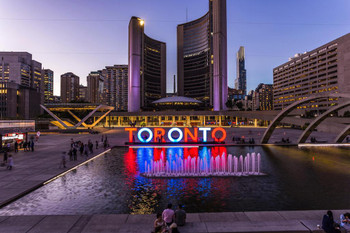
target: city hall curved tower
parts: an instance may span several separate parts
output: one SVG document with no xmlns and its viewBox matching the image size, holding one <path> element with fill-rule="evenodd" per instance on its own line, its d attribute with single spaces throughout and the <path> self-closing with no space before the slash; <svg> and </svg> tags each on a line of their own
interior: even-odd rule
<svg viewBox="0 0 350 233">
<path fill-rule="evenodd" d="M 137 112 L 141 110 L 152 110 L 152 102 L 165 97 L 166 95 L 166 43 L 148 37 L 144 32 L 144 21 L 137 17 L 132 17 L 129 24 L 129 57 L 128 64 L 129 68 L 128 97 L 128 112 Z"/>
<path fill-rule="evenodd" d="M 178 25 L 177 30 L 177 48 L 178 70 L 178 91 L 179 95 L 196 99 L 202 101 L 205 109 L 211 109 L 215 111 L 226 109 L 225 104 L 227 100 L 227 26 L 226 11 L 226 0 L 209 0 L 209 11 L 202 17 L 193 21 Z"/>
</svg>

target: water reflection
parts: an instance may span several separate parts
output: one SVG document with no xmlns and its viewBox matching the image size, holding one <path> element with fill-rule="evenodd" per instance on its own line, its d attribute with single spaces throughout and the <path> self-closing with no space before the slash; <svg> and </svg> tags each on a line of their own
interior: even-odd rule
<svg viewBox="0 0 350 233">
<path fill-rule="evenodd" d="M 187 212 L 220 212 L 243 211 L 294 210 L 317 209 L 345 209 L 350 208 L 350 201 L 348 197 L 350 192 L 350 156 L 349 149 L 335 148 L 315 148 L 279 147 L 275 146 L 267 147 L 253 147 L 238 146 L 234 147 L 205 147 L 183 148 L 117 148 L 70 173 L 34 191 L 20 199 L 0 209 L 0 215 L 53 215 L 130 214 L 152 214 L 162 211 L 170 201 L 174 205 L 183 204 Z M 163 155 L 165 164 L 169 161 L 169 169 L 176 159 L 184 161 L 190 159 L 206 159 L 206 164 L 211 165 L 208 161 L 214 159 L 214 169 L 216 169 L 215 162 L 219 157 L 222 165 L 222 155 L 232 154 L 233 172 L 235 172 L 233 156 L 243 157 L 243 163 L 248 154 L 261 153 L 260 172 L 267 174 L 263 176 L 250 175 L 246 176 L 197 176 L 160 177 L 144 177 L 139 174 L 146 172 L 151 161 L 160 161 Z M 222 166 L 219 167 L 219 172 L 223 172 Z M 251 162 L 248 167 L 253 167 Z M 224 166 L 228 173 L 228 168 Z"/>
</svg>

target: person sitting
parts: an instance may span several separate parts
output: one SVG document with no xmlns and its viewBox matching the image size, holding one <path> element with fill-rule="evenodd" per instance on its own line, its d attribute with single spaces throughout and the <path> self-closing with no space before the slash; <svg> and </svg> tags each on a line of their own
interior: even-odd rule
<svg viewBox="0 0 350 233">
<path fill-rule="evenodd" d="M 327 233 L 336 233 L 340 232 L 339 227 L 337 227 L 334 221 L 332 210 L 331 212 L 330 210 L 326 212 L 328 213 L 324 215 L 322 221 L 322 229 Z"/>
<path fill-rule="evenodd" d="M 350 213 L 346 212 L 348 213 L 341 214 L 340 217 L 340 226 L 346 229 L 346 230 L 350 230 Z"/>
<path fill-rule="evenodd" d="M 162 216 L 163 219 L 167 225 L 168 226 L 169 226 L 173 223 L 174 217 L 174 210 L 172 210 L 172 205 L 173 204 L 169 203 L 166 209 L 163 211 Z"/>
<path fill-rule="evenodd" d="M 175 212 L 175 223 L 179 226 L 184 226 L 186 221 L 186 212 L 182 209 L 182 205 L 180 204 L 179 203 L 178 208 Z"/>
<path fill-rule="evenodd" d="M 157 213 L 156 217 L 157 215 L 157 217 L 155 221 L 154 222 L 154 232 L 157 233 L 161 233 L 166 229 L 166 225 L 164 220 L 162 219 L 162 215 L 159 213 Z"/>
<path fill-rule="evenodd" d="M 179 233 L 179 231 L 177 227 L 177 224 L 176 223 L 172 223 L 169 228 L 170 228 L 169 231 L 169 233 Z"/>
</svg>

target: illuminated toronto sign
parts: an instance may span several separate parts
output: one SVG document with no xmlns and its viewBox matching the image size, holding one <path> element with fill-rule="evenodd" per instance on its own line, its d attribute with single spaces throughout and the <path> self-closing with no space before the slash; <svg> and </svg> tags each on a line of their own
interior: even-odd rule
<svg viewBox="0 0 350 233">
<path fill-rule="evenodd" d="M 129 142 L 131 143 L 135 141 L 134 136 L 134 132 L 135 132 L 139 141 L 143 143 L 160 142 L 166 142 L 165 135 L 169 141 L 173 143 L 180 143 L 183 139 L 183 142 L 189 142 L 190 140 L 193 142 L 208 142 L 210 136 L 215 142 L 221 142 L 225 140 L 227 135 L 226 130 L 220 127 L 214 128 L 207 128 L 201 127 L 199 128 L 193 128 L 192 131 L 188 128 L 182 128 L 184 129 L 176 128 L 170 128 L 168 132 L 163 128 L 153 128 L 153 131 L 149 128 L 139 128 L 141 129 L 133 128 L 125 128 L 125 131 L 129 132 Z M 218 137 L 216 133 L 221 132 L 222 137 Z"/>
</svg>

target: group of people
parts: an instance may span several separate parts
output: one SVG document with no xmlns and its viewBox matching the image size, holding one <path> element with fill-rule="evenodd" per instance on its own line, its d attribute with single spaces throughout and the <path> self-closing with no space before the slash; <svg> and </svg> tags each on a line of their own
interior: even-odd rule
<svg viewBox="0 0 350 233">
<path fill-rule="evenodd" d="M 6 169 L 11 170 L 12 170 L 13 166 L 13 158 L 11 154 L 8 154 L 7 150 L 5 150 L 3 156 L 3 163 L 2 161 L 1 166 L 6 166 Z"/>
<path fill-rule="evenodd" d="M 154 223 L 154 233 L 179 233 L 178 226 L 184 226 L 186 222 L 186 212 L 183 210 L 182 205 L 179 204 L 177 210 L 173 211 L 171 202 L 163 212 L 162 214 L 158 213 L 157 218 Z"/>
<path fill-rule="evenodd" d="M 84 144 L 82 141 L 74 141 L 72 137 L 70 143 L 70 148 L 68 152 L 69 160 L 72 161 L 77 161 L 78 159 L 77 153 L 79 152 L 81 157 L 85 156 L 85 159 L 87 159 L 89 155 L 89 154 L 93 154 L 94 145 L 92 141 L 90 139 L 87 141 L 89 142 Z M 66 158 L 66 152 L 62 152 L 61 159 L 59 166 L 59 168 L 66 168 L 67 159 Z M 104 149 L 105 149 L 110 146 L 109 145 L 107 137 L 102 135 L 101 142 L 103 142 Z M 96 139 L 95 146 L 97 150 L 99 147 L 99 143 Z"/>
<path fill-rule="evenodd" d="M 347 213 L 349 212 L 340 215 L 340 222 L 339 224 L 334 221 L 333 215 L 332 211 L 329 210 L 323 217 L 322 222 L 322 229 L 327 233 L 338 233 L 342 232 L 341 229 L 346 232 L 350 232 L 350 213 Z"/>
</svg>

